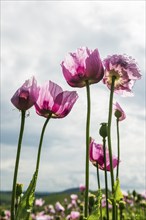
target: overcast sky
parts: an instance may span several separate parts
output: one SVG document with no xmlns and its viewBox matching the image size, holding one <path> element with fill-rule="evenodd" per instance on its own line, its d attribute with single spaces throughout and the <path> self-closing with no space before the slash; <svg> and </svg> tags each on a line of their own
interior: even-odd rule
<svg viewBox="0 0 146 220">
<path fill-rule="evenodd" d="M 20 112 L 11 104 L 10 100 L 14 93 L 24 82 L 34 74 L 40 86 L 48 80 L 51 80 L 60 85 L 65 90 L 77 90 L 79 98 L 68 116 L 63 119 L 54 119 L 50 120 L 45 134 L 42 151 L 39 175 L 37 185 L 37 191 L 58 191 L 73 187 L 78 187 L 80 183 L 84 183 L 85 157 L 85 134 L 86 112 L 86 92 L 85 88 L 71 88 L 66 82 L 63 76 L 60 64 L 68 52 L 74 52 L 78 47 L 85 46 L 91 49 L 98 48 L 102 59 L 108 55 L 117 54 L 126 54 L 131 56 L 137 60 L 143 76 L 141 80 L 137 81 L 133 90 L 135 96 L 126 98 L 115 95 L 114 100 L 119 102 L 126 113 L 127 119 L 120 123 L 121 139 L 121 161 L 120 172 L 121 186 L 123 190 L 133 190 L 144 191 L 145 187 L 145 121 L 145 29 L 145 1 L 32 1 L 1 1 L 1 59 L 2 63 L 1 68 L 1 190 L 11 190 L 20 124 Z M 36 114 L 34 108 L 30 108 L 30 116 L 26 118 L 26 123 L 20 161 L 20 167 L 18 177 L 18 182 L 23 183 L 25 190 L 28 185 L 34 171 L 41 129 L 44 123 L 45 119 Z M 95 139 L 97 143 L 101 143 L 101 139 L 98 133 L 100 127 L 100 123 L 107 121 L 109 90 L 101 82 L 91 86 L 92 111 L 91 120 L 91 136 Z M 90 163 L 90 189 L 97 189 L 95 168 Z M 115 122 L 113 117 L 113 128 L 112 133 L 113 139 L 113 150 L 116 155 Z M 104 187 L 103 179 L 105 179 L 101 170 L 102 187 Z"/>
</svg>

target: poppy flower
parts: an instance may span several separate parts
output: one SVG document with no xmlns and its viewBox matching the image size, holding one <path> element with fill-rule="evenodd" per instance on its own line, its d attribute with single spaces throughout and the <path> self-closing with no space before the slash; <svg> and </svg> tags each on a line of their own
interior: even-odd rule
<svg viewBox="0 0 146 220">
<path fill-rule="evenodd" d="M 35 78 L 33 77 L 30 79 L 26 80 L 24 84 L 17 90 L 11 99 L 11 101 L 16 108 L 20 110 L 27 110 L 33 106 L 36 102 L 38 98 L 39 94 L 39 87 L 37 86 L 37 82 Z"/>
<path fill-rule="evenodd" d="M 106 84 L 109 89 L 111 88 L 112 79 L 113 75 L 115 77 L 114 92 L 123 96 L 131 96 L 133 95 L 132 90 L 133 87 L 135 82 L 141 78 L 141 76 L 139 68 L 135 60 L 131 57 L 129 57 L 125 55 L 118 55 L 114 54 L 116 55 L 109 56 L 105 59 L 104 59 L 103 63 L 105 67 L 105 73 L 103 79 L 103 83 Z"/>
<path fill-rule="evenodd" d="M 69 92 L 71 91 L 63 91 L 61 87 L 51 81 L 50 81 L 46 83 L 40 88 L 39 96 L 37 101 L 35 105 L 36 112 L 41 116 L 45 117 L 47 118 L 51 113 L 51 117 L 54 118 L 62 118 L 69 114 L 69 113 L 71 110 L 78 97 L 77 93 L 75 91 Z"/>
<path fill-rule="evenodd" d="M 117 101 L 114 105 L 113 103 L 114 113 L 116 117 L 116 119 L 117 117 L 119 121 L 121 121 L 125 119 L 126 118 L 126 114 L 125 113 Z"/>
<path fill-rule="evenodd" d="M 73 87 L 81 87 L 79 88 L 86 86 L 86 80 L 90 84 L 98 83 L 103 77 L 104 73 L 103 65 L 99 54 L 98 49 L 96 49 L 93 51 L 89 49 L 86 47 L 80 47 L 82 48 L 78 48 L 76 52 L 72 53 L 69 53 L 65 58 L 61 65 L 64 76 L 68 84 Z"/>
<path fill-rule="evenodd" d="M 105 170 L 104 158 L 104 154 L 103 145 L 101 144 L 96 144 L 94 140 L 92 139 L 91 138 L 89 149 L 89 156 L 90 160 L 93 164 L 93 165 L 97 166 L 98 164 L 99 169 L 104 170 Z M 110 171 L 110 163 L 109 152 L 107 148 L 106 151 L 106 170 L 109 171 Z M 114 155 L 112 156 L 113 168 L 115 168 L 116 167 L 118 163 L 118 159 Z"/>
</svg>

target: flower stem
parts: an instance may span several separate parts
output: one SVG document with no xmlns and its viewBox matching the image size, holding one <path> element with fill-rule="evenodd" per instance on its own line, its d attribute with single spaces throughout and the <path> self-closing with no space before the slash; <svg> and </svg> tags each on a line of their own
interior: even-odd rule
<svg viewBox="0 0 146 220">
<path fill-rule="evenodd" d="M 13 181 L 12 197 L 11 200 L 11 220 L 15 220 L 15 206 L 16 192 L 16 188 L 17 178 L 19 163 L 20 155 L 21 151 L 21 147 L 23 135 L 25 122 L 25 111 L 22 110 L 21 113 L 21 123 L 19 137 L 18 141 L 17 154 L 16 156 L 15 167 Z"/>
<path fill-rule="evenodd" d="M 99 170 L 98 163 L 96 163 L 97 176 L 98 189 L 100 190 L 101 189 L 100 186 L 100 181 Z"/>
<path fill-rule="evenodd" d="M 118 157 L 118 161 L 117 168 L 116 179 L 120 178 L 119 177 L 119 169 L 120 155 L 120 140 L 119 127 L 119 120 L 118 117 L 116 121 L 117 127 L 117 145 Z"/>
<path fill-rule="evenodd" d="M 107 129 L 108 135 L 108 144 L 109 152 L 110 162 L 110 166 L 111 182 L 112 194 L 114 194 L 114 174 L 113 169 L 112 156 L 112 152 L 111 137 L 111 129 L 112 113 L 113 97 L 114 91 L 114 87 L 115 79 L 116 79 L 114 75 L 112 78 L 111 90 L 110 88 L 111 92 L 110 93 L 109 108 L 108 121 L 108 131 Z M 114 201 L 113 202 L 113 207 L 112 211 L 113 215 L 112 220 L 115 220 L 116 216 L 115 214 L 117 213 L 115 213 L 116 209 L 116 205 Z"/>
<path fill-rule="evenodd" d="M 90 107 L 91 109 L 90 104 L 90 89 L 88 81 L 86 81 L 86 85 L 87 99 L 87 112 L 86 127 L 86 165 L 85 169 L 86 167 L 85 176 L 85 184 L 86 188 L 85 193 L 85 202 L 84 217 L 87 218 L 88 216 L 88 201 L 89 185 L 89 148 L 90 132 Z"/>
<path fill-rule="evenodd" d="M 100 180 L 99 171 L 98 163 L 96 163 L 97 179 L 98 186 L 98 190 L 101 190 L 100 184 Z M 100 220 L 102 220 L 102 202 L 100 200 Z"/>
<path fill-rule="evenodd" d="M 51 113 L 46 120 L 43 126 L 40 138 L 39 146 L 38 151 L 37 157 L 36 170 L 37 174 L 39 170 L 40 159 L 41 153 L 42 144 L 45 130 L 48 123 L 52 115 Z"/>
<path fill-rule="evenodd" d="M 106 200 L 106 214 L 107 220 L 109 220 L 109 216 L 108 201 L 108 182 L 107 177 L 106 162 L 106 140 L 107 139 L 103 138 L 103 144 L 104 158 L 104 164 L 105 170 L 104 168 L 105 180 L 105 186 Z"/>
</svg>

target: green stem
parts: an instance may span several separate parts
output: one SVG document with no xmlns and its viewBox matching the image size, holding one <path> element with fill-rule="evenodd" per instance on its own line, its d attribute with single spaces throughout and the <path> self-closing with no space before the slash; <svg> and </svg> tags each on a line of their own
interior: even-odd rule
<svg viewBox="0 0 146 220">
<path fill-rule="evenodd" d="M 98 163 L 96 163 L 97 176 L 98 190 L 101 190 L 100 183 L 100 179 L 99 170 Z M 101 205 L 102 202 L 100 200 L 100 220 L 102 220 L 102 203 Z"/>
<path fill-rule="evenodd" d="M 16 156 L 15 167 L 13 181 L 12 197 L 11 200 L 11 220 L 15 220 L 15 207 L 16 191 L 17 178 L 19 163 L 21 148 L 22 141 L 24 129 L 25 121 L 25 111 L 22 110 L 21 113 L 21 123 L 19 137 L 18 141 L 17 154 Z"/>
<path fill-rule="evenodd" d="M 89 185 L 89 148 L 90 132 L 90 107 L 91 109 L 90 104 L 90 89 L 88 81 L 86 81 L 86 85 L 87 99 L 87 112 L 86 127 L 86 164 L 85 179 L 86 190 L 85 191 L 85 202 L 84 217 L 87 218 L 88 216 L 88 201 Z"/>
<path fill-rule="evenodd" d="M 100 190 L 101 189 L 100 186 L 100 181 L 99 170 L 98 163 L 96 163 L 97 176 L 98 189 Z"/>
<path fill-rule="evenodd" d="M 38 151 L 37 158 L 36 169 L 37 174 L 39 170 L 39 168 L 40 158 L 42 145 L 44 134 L 46 127 L 52 115 L 51 113 L 46 120 L 43 126 L 40 139 Z"/>
<path fill-rule="evenodd" d="M 120 141 L 119 128 L 119 120 L 118 117 L 116 122 L 117 126 L 117 145 L 118 157 L 118 161 L 117 168 L 116 179 L 120 178 L 119 177 L 119 168 L 120 154 Z"/>
<path fill-rule="evenodd" d="M 108 147 L 109 151 L 110 165 L 111 182 L 112 194 L 114 194 L 114 174 L 113 169 L 112 156 L 112 152 L 111 137 L 111 129 L 112 113 L 113 97 L 114 91 L 114 87 L 115 79 L 116 79 L 114 75 L 112 78 L 111 90 L 110 94 L 109 107 L 108 122 L 108 131 L 107 129 L 108 135 Z M 112 220 L 115 220 L 116 218 L 116 205 L 114 201 L 113 200 L 113 205 L 112 214 L 113 212 Z"/>
<path fill-rule="evenodd" d="M 103 138 L 103 143 L 104 157 L 104 164 L 105 170 L 104 168 L 105 180 L 105 185 L 106 199 L 106 212 L 107 220 L 109 220 L 109 215 L 108 200 L 108 181 L 107 177 L 106 162 L 106 140 L 107 139 Z"/>
</svg>

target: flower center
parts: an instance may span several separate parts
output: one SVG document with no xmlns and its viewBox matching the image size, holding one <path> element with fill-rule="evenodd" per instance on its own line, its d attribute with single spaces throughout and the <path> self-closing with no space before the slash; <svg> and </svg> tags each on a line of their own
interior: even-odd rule
<svg viewBox="0 0 146 220">
<path fill-rule="evenodd" d="M 29 97 L 29 92 L 24 90 L 20 92 L 19 99 L 22 100 L 27 100 Z"/>
<path fill-rule="evenodd" d="M 112 83 L 112 78 L 115 77 L 115 85 L 114 83 L 115 87 L 116 87 L 124 83 L 124 82 L 122 78 L 122 73 L 114 70 L 111 70 L 108 75 L 107 80 L 108 84 L 111 85 Z"/>
</svg>

